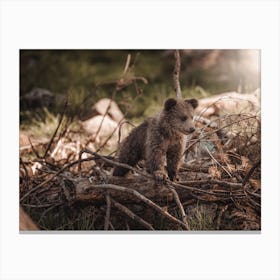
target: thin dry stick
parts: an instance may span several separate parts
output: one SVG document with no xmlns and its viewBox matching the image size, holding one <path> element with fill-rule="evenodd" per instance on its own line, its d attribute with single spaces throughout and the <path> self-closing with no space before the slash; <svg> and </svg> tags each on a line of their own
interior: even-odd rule
<svg viewBox="0 0 280 280">
<path fill-rule="evenodd" d="M 30 176 L 29 175 L 25 164 L 21 157 L 20 158 L 20 167 L 22 164 L 25 173 L 24 176 L 28 181 L 30 178 Z"/>
<path fill-rule="evenodd" d="M 111 134 L 109 135 L 102 145 L 98 148 L 96 152 L 99 152 L 107 143 L 113 136 L 116 131 L 120 126 L 123 121 L 125 120 L 125 116 L 127 115 L 128 111 L 131 106 L 129 106 L 129 107 L 124 114 L 123 118 L 119 121 L 117 125 L 113 130 Z M 135 101 L 138 97 L 138 94 L 134 99 Z M 132 103 L 130 104 L 133 104 L 133 100 Z"/>
<path fill-rule="evenodd" d="M 202 114 L 206 112 L 209 108 L 217 103 L 224 98 L 222 98 L 222 97 L 217 100 L 211 103 L 206 107 L 205 107 L 197 114 L 197 118 L 199 119 L 202 118 Z"/>
<path fill-rule="evenodd" d="M 231 121 L 231 122 L 226 124 L 225 126 L 216 129 L 222 129 L 226 127 L 230 126 L 236 123 L 245 121 L 250 119 L 254 119 L 256 122 L 258 117 L 257 114 L 247 113 L 233 113 L 229 114 L 230 113 L 223 115 L 216 118 L 212 120 L 213 122 L 226 121 Z M 237 119 L 234 119 L 232 118 L 236 118 Z M 232 119 L 234 120 L 232 122 Z"/>
<path fill-rule="evenodd" d="M 255 116 L 248 116 L 250 117 L 245 117 L 245 118 L 234 121 L 224 126 L 214 130 L 211 132 L 204 135 L 200 137 L 195 141 L 187 147 L 183 154 L 183 157 L 190 149 L 190 148 L 199 142 L 203 139 L 210 136 L 215 133 L 219 131 L 236 123 L 247 120 L 253 118 L 255 118 Z"/>
<path fill-rule="evenodd" d="M 181 65 L 180 56 L 179 50 L 175 50 L 174 52 L 175 60 L 175 65 L 173 75 L 174 84 L 174 88 L 176 93 L 176 98 L 178 99 L 182 99 L 182 95 L 181 90 L 179 78 L 180 74 L 180 69 Z"/>
<path fill-rule="evenodd" d="M 123 73 L 123 75 L 125 75 L 129 67 L 131 59 L 131 54 L 128 54 L 125 66 Z"/>
<path fill-rule="evenodd" d="M 248 181 L 250 177 L 253 173 L 256 168 L 260 165 L 261 161 L 261 159 L 259 159 L 251 168 L 246 175 L 243 180 L 242 185 L 243 186 L 245 186 L 246 182 Z"/>
<path fill-rule="evenodd" d="M 82 164 L 82 152 L 83 154 L 82 149 L 79 153 L 78 160 L 78 171 L 80 178 L 82 175 L 82 168 L 81 170 Z"/>
<path fill-rule="evenodd" d="M 137 221 L 139 223 L 145 227 L 146 228 L 150 230 L 154 230 L 154 229 L 151 224 L 150 224 L 134 213 L 129 209 L 123 205 L 119 203 L 113 199 L 111 199 L 115 207 L 124 213 L 133 220 Z"/>
<path fill-rule="evenodd" d="M 178 194 L 174 188 L 173 187 L 169 187 L 169 188 L 173 194 L 177 205 L 179 208 L 182 218 L 182 220 L 188 229 L 189 231 L 190 229 L 189 225 L 188 223 L 186 214 L 183 206 L 181 202 Z"/>
<path fill-rule="evenodd" d="M 84 191 L 86 192 L 90 190 L 101 189 L 110 189 L 119 191 L 127 193 L 133 195 L 143 202 L 151 207 L 168 219 L 171 221 L 180 225 L 185 229 L 188 230 L 188 229 L 184 223 L 173 216 L 166 211 L 165 211 L 159 206 L 152 201 L 141 194 L 137 191 L 136 190 L 112 184 L 104 184 L 102 185 L 90 185 L 85 187 Z"/>
<path fill-rule="evenodd" d="M 52 153 L 50 155 L 51 158 L 54 158 L 56 154 L 59 150 L 61 147 L 63 143 L 64 145 L 63 140 L 63 138 L 60 138 L 57 143 L 55 147 L 53 149 Z"/>
<path fill-rule="evenodd" d="M 81 155 L 83 153 L 88 153 L 95 156 L 97 159 L 101 159 L 110 164 L 111 164 L 122 167 L 132 170 L 136 172 L 141 175 L 150 179 L 154 179 L 154 177 L 143 172 L 142 171 L 123 163 L 120 163 L 113 160 L 111 160 L 105 157 L 100 155 L 97 153 L 90 150 L 86 148 L 80 151 Z"/>
<path fill-rule="evenodd" d="M 205 147 L 207 151 L 210 156 L 214 161 L 215 162 L 227 173 L 231 178 L 232 176 L 232 174 L 224 167 L 218 162 L 212 154 L 207 147 L 206 145 Z"/>
<path fill-rule="evenodd" d="M 22 203 L 21 206 L 32 208 L 45 208 L 53 206 L 53 203 L 44 204 L 40 205 L 34 204 L 28 204 Z"/>
<path fill-rule="evenodd" d="M 38 221 L 38 225 L 39 225 L 41 221 L 45 216 L 48 212 L 52 210 L 56 207 L 63 205 L 65 203 L 61 202 L 63 203 L 57 203 L 52 205 L 48 208 L 45 210 L 44 211 L 41 215 L 39 220 Z"/>
<path fill-rule="evenodd" d="M 216 120 L 211 120 L 201 116 L 196 116 L 198 115 L 194 116 L 194 121 L 199 122 L 205 125 L 205 128 L 209 127 L 213 128 L 217 128 L 218 124 L 217 126 Z"/>
<path fill-rule="evenodd" d="M 224 181 L 213 179 L 209 179 L 211 180 L 196 180 L 184 181 L 180 181 L 180 184 L 194 185 L 211 184 L 215 184 L 223 186 L 229 188 L 239 188 L 243 185 L 240 183 L 235 183 Z"/>
<path fill-rule="evenodd" d="M 254 200 L 249 196 L 247 196 L 247 198 L 252 206 L 252 203 L 254 207 L 256 207 L 261 208 L 261 204 L 260 204 Z"/>
<path fill-rule="evenodd" d="M 208 191 L 192 187 L 184 185 L 181 183 L 177 183 L 169 181 L 167 183 L 175 187 L 177 187 L 190 191 L 190 192 L 190 195 L 194 196 L 196 198 L 198 197 L 193 195 L 195 194 L 193 193 L 191 193 L 192 192 L 198 192 L 204 194 L 206 194 L 214 196 L 219 196 L 223 197 L 225 194 L 214 191 Z M 232 193 L 231 191 L 230 193 Z"/>
<path fill-rule="evenodd" d="M 98 152 L 104 148 L 104 147 L 113 136 L 115 132 L 116 132 L 118 128 L 119 129 L 121 124 L 122 124 L 125 119 L 125 117 L 127 114 L 129 110 L 130 106 L 129 107 L 124 114 L 123 118 L 119 121 L 117 125 L 113 130 L 112 132 L 103 143 L 96 151 L 97 152 Z M 146 84 L 148 83 L 146 79 L 145 78 L 141 78 L 142 81 Z M 139 91 L 137 95 L 134 99 L 135 101 L 138 98 L 141 93 Z M 133 78 L 136 80 L 137 79 L 141 79 L 136 77 L 137 78 Z M 133 104 L 133 102 L 130 103 Z"/>
<path fill-rule="evenodd" d="M 204 114 L 211 106 L 215 105 L 214 106 L 221 101 L 228 100 L 237 100 L 244 101 L 244 99 L 236 97 L 224 96 L 221 97 L 211 103 L 206 107 L 202 108 L 200 112 L 197 115 L 198 120 L 201 116 L 203 119 L 202 114 Z M 250 103 L 253 104 L 252 101 L 247 100 L 249 104 Z"/>
<path fill-rule="evenodd" d="M 21 201 L 22 201 L 32 193 L 34 192 L 51 181 L 56 177 L 61 174 L 61 173 L 74 165 L 79 163 L 81 161 L 77 160 L 75 161 L 70 163 L 66 165 L 58 171 L 48 179 L 39 184 L 28 191 L 20 200 Z M 90 159 L 85 159 L 85 161 L 89 160 Z"/>
<path fill-rule="evenodd" d="M 252 196 L 257 198 L 260 199 L 261 197 L 262 196 L 254 192 L 251 192 L 246 189 L 245 188 L 245 192 Z"/>
<path fill-rule="evenodd" d="M 120 145 L 121 139 L 121 135 L 122 137 L 121 133 L 122 127 L 124 124 L 128 124 L 132 126 L 134 129 L 135 127 L 135 125 L 129 121 L 125 121 L 123 122 L 119 125 L 118 138 L 118 146 Z"/>
<path fill-rule="evenodd" d="M 249 114 L 242 114 L 242 116 L 245 118 L 241 119 L 237 119 L 236 121 L 231 121 L 231 118 L 234 117 L 241 117 L 241 115 L 240 113 L 235 113 L 237 114 L 228 114 L 221 116 L 209 121 L 209 124 L 206 124 L 203 128 L 199 129 L 200 133 L 204 132 L 207 128 L 208 127 L 215 128 L 213 129 L 221 130 L 236 123 L 241 122 L 245 120 L 247 120 L 247 118 L 257 118 L 257 116 L 255 115 Z M 232 122 L 230 123 L 229 123 L 223 127 L 219 128 L 218 127 L 217 121 L 225 121 L 228 119 Z M 207 135 L 209 135 L 209 136 L 213 133 Z M 215 132 L 217 132 L 216 130 Z M 222 134 L 224 134 L 223 132 Z"/>
<path fill-rule="evenodd" d="M 60 116 L 58 124 L 49 142 L 44 154 L 43 158 L 45 159 L 53 142 L 56 135 L 61 124 L 64 117 L 65 112 L 67 107 L 68 101 L 69 100 L 66 100 L 64 106 L 62 113 Z"/>
<path fill-rule="evenodd" d="M 109 135 L 102 145 L 98 148 L 96 152 L 99 152 L 107 143 L 113 136 L 116 131 L 120 126 L 120 125 L 125 118 L 125 114 L 124 117 L 119 121 L 117 125 L 113 130 L 111 134 L 112 135 Z"/>
<path fill-rule="evenodd" d="M 105 114 L 104 114 L 99 126 L 95 135 L 92 141 L 92 142 L 96 142 L 95 141 L 101 130 L 103 122 L 111 107 L 112 102 L 114 99 L 120 84 L 121 84 L 122 81 L 124 76 L 126 73 L 128 71 L 131 58 L 131 56 L 132 55 L 128 54 L 125 66 L 124 71 L 121 77 L 120 78 L 117 82 L 115 86 L 115 88 L 110 99 L 110 101 L 106 109 L 106 110 Z"/>
<path fill-rule="evenodd" d="M 217 216 L 217 219 L 216 230 L 219 230 L 220 228 L 222 217 L 224 213 L 227 209 L 229 205 L 228 204 L 221 207 Z"/>
<path fill-rule="evenodd" d="M 108 230 L 109 228 L 110 219 L 111 205 L 111 200 L 110 195 L 107 191 L 105 198 L 106 196 L 106 202 L 107 206 L 105 220 L 104 226 L 104 230 Z"/>
<path fill-rule="evenodd" d="M 115 94 L 115 92 L 114 92 L 111 99 L 110 100 L 105 112 L 105 114 L 103 116 L 99 126 L 95 135 L 94 136 L 93 140 L 91 141 L 94 143 L 100 132 L 105 118 L 109 111 L 111 107 L 111 103 L 112 103 L 114 97 L 113 97 Z"/>
<path fill-rule="evenodd" d="M 38 159 L 42 158 L 37 151 L 33 145 L 32 141 L 31 140 L 29 136 L 28 139 L 28 140 L 30 144 L 31 148 L 35 155 Z"/>
</svg>

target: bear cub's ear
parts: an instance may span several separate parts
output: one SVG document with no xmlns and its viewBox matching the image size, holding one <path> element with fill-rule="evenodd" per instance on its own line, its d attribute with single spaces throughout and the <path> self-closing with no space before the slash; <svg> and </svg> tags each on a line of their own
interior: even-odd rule
<svg viewBox="0 0 280 280">
<path fill-rule="evenodd" d="M 174 107 L 177 103 L 177 102 L 174 98 L 170 98 L 166 100 L 164 105 L 164 109 L 167 111 L 168 111 Z"/>
<path fill-rule="evenodd" d="M 197 99 L 186 99 L 185 102 L 189 103 L 193 108 L 194 109 L 198 107 L 198 103 Z"/>
</svg>

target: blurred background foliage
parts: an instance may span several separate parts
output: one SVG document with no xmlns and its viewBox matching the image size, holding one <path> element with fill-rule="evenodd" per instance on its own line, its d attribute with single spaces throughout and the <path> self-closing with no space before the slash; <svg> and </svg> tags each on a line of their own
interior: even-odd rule
<svg viewBox="0 0 280 280">
<path fill-rule="evenodd" d="M 128 54 L 131 54 L 131 66 L 124 79 L 128 80 L 132 77 L 143 77 L 147 80 L 147 84 L 137 79 L 137 91 L 134 82 L 118 90 L 114 98 L 123 112 L 127 112 L 126 117 L 130 119 L 141 119 L 155 113 L 158 108 L 162 106 L 163 100 L 174 95 L 173 82 L 174 54 L 172 50 L 20 50 L 20 108 L 21 124 L 27 124 L 31 122 L 34 114 L 44 116 L 44 110 L 25 103 L 25 97 L 35 88 L 48 89 L 55 97 L 54 102 L 45 106 L 53 114 L 61 113 L 66 95 L 68 100 L 67 114 L 83 120 L 90 112 L 92 106 L 100 99 L 104 97 L 111 97 L 117 82 L 123 74 L 124 69 Z M 192 97 L 198 98 L 227 91 L 250 92 L 260 87 L 260 54 L 258 50 L 181 50 L 181 69 L 180 80 L 183 96 L 187 98 Z"/>
</svg>

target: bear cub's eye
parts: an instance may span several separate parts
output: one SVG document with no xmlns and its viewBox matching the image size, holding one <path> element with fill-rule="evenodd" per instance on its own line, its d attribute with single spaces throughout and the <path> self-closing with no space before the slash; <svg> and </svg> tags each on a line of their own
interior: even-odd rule
<svg viewBox="0 0 280 280">
<path fill-rule="evenodd" d="M 185 116 L 181 117 L 182 122 L 183 121 L 185 121 L 189 118 L 186 116 Z"/>
</svg>

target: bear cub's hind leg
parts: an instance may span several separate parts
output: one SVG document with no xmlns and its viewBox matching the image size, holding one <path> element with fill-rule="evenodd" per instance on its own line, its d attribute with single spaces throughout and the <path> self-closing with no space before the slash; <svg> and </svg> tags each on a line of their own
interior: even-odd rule
<svg viewBox="0 0 280 280">
<path fill-rule="evenodd" d="M 144 122 L 139 126 L 133 129 L 129 135 L 123 141 L 119 150 L 118 157 L 120 163 L 124 163 L 129 165 L 133 167 L 141 160 L 144 158 L 145 145 L 148 122 Z M 129 169 L 123 167 L 117 166 L 116 165 L 113 172 L 113 176 L 125 176 L 129 171 Z"/>
</svg>

